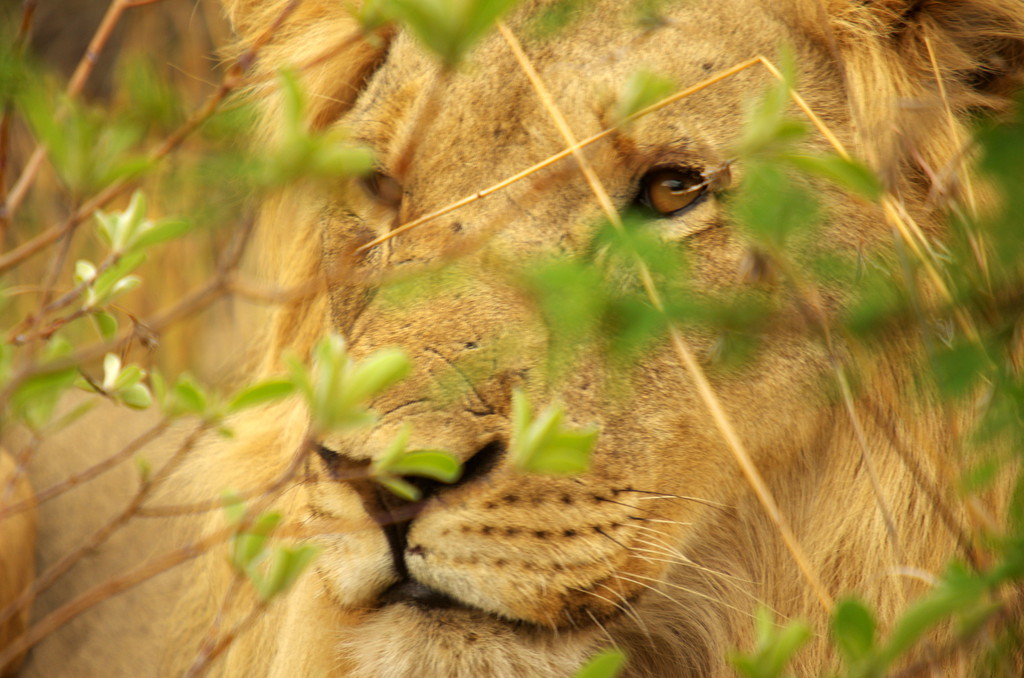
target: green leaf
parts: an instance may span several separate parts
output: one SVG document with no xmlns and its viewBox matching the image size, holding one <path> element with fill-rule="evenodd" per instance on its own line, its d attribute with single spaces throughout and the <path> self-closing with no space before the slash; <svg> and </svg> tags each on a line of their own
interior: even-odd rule
<svg viewBox="0 0 1024 678">
<path fill-rule="evenodd" d="M 189 232 L 194 227 L 191 222 L 183 220 L 166 220 L 157 223 L 141 232 L 132 242 L 129 251 L 135 252 L 181 237 Z"/>
<path fill-rule="evenodd" d="M 280 523 L 282 519 L 281 514 L 276 512 L 268 512 L 255 519 L 250 527 L 233 538 L 231 546 L 230 559 L 232 566 L 241 571 L 246 572 L 260 559 L 264 552 L 267 539 Z"/>
<path fill-rule="evenodd" d="M 390 0 L 390 14 L 405 24 L 416 37 L 429 49 L 437 54 L 447 68 L 453 68 L 465 54 L 518 0 Z"/>
<path fill-rule="evenodd" d="M 110 246 L 113 252 L 120 254 L 127 251 L 136 232 L 144 220 L 146 211 L 146 200 L 142 191 L 137 190 L 133 193 L 128 206 L 123 212 L 111 214 L 100 211 L 95 212 L 95 217 L 98 223 L 98 231 L 103 241 Z"/>
<path fill-rule="evenodd" d="M 378 483 L 397 496 L 407 501 L 417 501 L 421 498 L 421 494 L 420 490 L 406 480 L 396 477 L 382 476 L 375 479 Z"/>
<path fill-rule="evenodd" d="M 812 193 L 804 186 L 795 182 L 792 177 L 774 162 L 751 162 L 742 183 L 731 206 L 732 215 L 752 237 L 774 249 L 780 248 L 795 233 L 806 230 L 819 223 L 821 216 L 819 204 Z"/>
<path fill-rule="evenodd" d="M 333 143 L 330 138 L 325 138 L 312 156 L 306 170 L 309 174 L 329 179 L 368 174 L 374 167 L 375 157 L 371 150 L 367 148 L 354 146 L 345 146 L 338 143 Z"/>
<path fill-rule="evenodd" d="M 412 428 L 410 422 L 405 422 L 397 434 L 384 453 L 374 461 L 374 467 L 384 473 L 389 472 L 392 466 L 405 454 L 408 441 L 411 435 Z"/>
<path fill-rule="evenodd" d="M 346 398 L 354 405 L 361 402 L 382 392 L 407 376 L 411 369 L 411 363 L 404 351 L 397 349 L 383 349 L 372 354 L 357 365 L 353 371 Z"/>
<path fill-rule="evenodd" d="M 91 314 L 100 335 L 103 339 L 108 341 L 116 337 L 118 330 L 118 322 L 116 318 L 109 313 L 102 311 L 97 311 Z"/>
<path fill-rule="evenodd" d="M 120 390 L 116 393 L 117 400 L 130 407 L 138 409 L 144 409 L 149 407 L 152 403 L 152 398 L 148 389 L 145 385 L 137 383 Z"/>
<path fill-rule="evenodd" d="M 560 436 L 558 440 L 550 442 L 544 449 L 527 461 L 523 463 L 522 470 L 532 473 L 537 473 L 551 475 L 578 475 L 584 473 L 588 470 L 590 453 L 596 440 L 596 432 L 592 432 L 573 436 L 566 435 Z"/>
<path fill-rule="evenodd" d="M 295 385 L 292 380 L 284 379 L 276 379 L 262 382 L 244 388 L 232 397 L 227 406 L 227 412 L 234 413 L 270 402 L 282 399 L 292 394 L 295 390 Z"/>
<path fill-rule="evenodd" d="M 455 482 L 461 474 L 461 466 L 457 459 L 449 453 L 441 450 L 415 450 L 407 452 L 406 448 L 411 432 L 411 426 L 406 423 L 384 453 L 374 461 L 371 467 L 371 477 L 397 495 L 409 501 L 419 500 L 421 492 L 413 485 L 399 476 L 411 475 L 425 477 L 447 483 Z"/>
<path fill-rule="evenodd" d="M 167 383 L 162 373 L 157 368 L 153 368 L 150 373 L 149 378 L 149 382 L 156 401 L 160 408 L 165 411 L 168 409 L 167 404 L 168 388 Z"/>
<path fill-rule="evenodd" d="M 306 365 L 295 355 L 287 352 L 283 357 L 283 361 L 288 371 L 289 377 L 296 389 L 306 397 L 307 401 L 311 403 L 314 399 L 315 395 L 313 390 L 312 379 L 310 372 Z"/>
<path fill-rule="evenodd" d="M 221 500 L 227 521 L 231 525 L 237 525 L 245 518 L 246 509 L 244 502 L 239 494 L 231 490 L 226 490 L 221 495 Z"/>
<path fill-rule="evenodd" d="M 95 278 L 97 274 L 97 269 L 95 265 L 86 260 L 78 260 L 75 264 L 74 275 L 76 283 L 91 283 Z"/>
<path fill-rule="evenodd" d="M 267 156 L 253 159 L 247 170 L 257 184 L 267 187 L 272 187 L 294 182 L 303 179 L 319 179 L 335 182 L 338 178 L 364 174 L 372 169 L 374 161 L 373 153 L 368 148 L 356 145 L 347 139 L 343 131 L 333 128 L 320 132 L 310 131 L 305 116 L 306 100 L 296 73 L 286 69 L 279 72 L 279 81 L 282 94 L 283 112 L 281 119 L 280 142 Z"/>
<path fill-rule="evenodd" d="M 607 650 L 600 653 L 591 659 L 575 674 L 575 678 L 616 678 L 620 673 L 626 662 L 626 657 L 625 653 L 619 650 Z"/>
<path fill-rule="evenodd" d="M 578 18 L 587 4 L 587 0 L 555 0 L 548 4 L 531 19 L 529 27 L 529 34 L 533 37 L 541 39 L 551 38 L 555 36 Z"/>
<path fill-rule="evenodd" d="M 172 401 L 172 411 L 200 415 L 205 413 L 208 402 L 208 398 L 205 392 L 195 382 L 189 374 L 182 374 L 172 388 L 170 392 Z"/>
<path fill-rule="evenodd" d="M 862 661 L 867 657 L 874 647 L 876 627 L 874 619 L 871 613 L 865 605 L 856 599 L 848 598 L 838 602 L 832 617 L 832 634 L 838 647 L 849 663 L 854 664 Z"/>
<path fill-rule="evenodd" d="M 647 71 L 642 70 L 634 72 L 630 75 L 619 95 L 614 111 L 614 119 L 616 123 L 620 123 L 632 115 L 665 98 L 675 91 L 677 87 L 673 81 L 663 76 Z"/>
<path fill-rule="evenodd" d="M 137 384 L 145 375 L 144 371 L 137 365 L 129 365 L 121 369 L 114 379 L 112 387 L 115 391 L 130 387 Z"/>
<path fill-rule="evenodd" d="M 146 256 L 144 252 L 136 252 L 123 256 L 112 265 L 97 276 L 87 290 L 84 308 L 89 309 L 105 306 L 117 296 L 132 289 L 138 285 L 139 280 L 128 275 L 145 261 Z"/>
<path fill-rule="evenodd" d="M 375 414 L 365 408 L 365 403 L 403 377 L 411 367 L 404 353 L 396 349 L 386 349 L 376 352 L 357 364 L 349 357 L 344 340 L 340 335 L 332 334 L 319 342 L 313 351 L 314 361 L 312 369 L 308 371 L 293 359 L 288 361 L 293 380 L 306 397 L 314 426 L 320 433 L 372 424 L 376 419 Z"/>
<path fill-rule="evenodd" d="M 983 579 L 966 571 L 961 567 L 953 567 L 939 586 L 913 603 L 896 623 L 882 651 L 882 656 L 888 664 L 904 655 L 924 634 L 956 613 L 965 613 L 984 602 L 988 586 Z"/>
<path fill-rule="evenodd" d="M 596 442 L 597 430 L 573 431 L 562 427 L 563 412 L 562 408 L 550 407 L 534 420 L 527 396 L 517 388 L 513 393 L 513 413 L 511 449 L 511 456 L 514 467 L 526 472 L 567 475 L 585 472 L 589 467 L 589 459 Z"/>
<path fill-rule="evenodd" d="M 74 367 L 57 371 L 41 373 L 28 378 L 19 385 L 12 396 L 11 404 L 14 413 L 33 429 L 39 430 L 46 426 L 51 420 L 57 403 L 64 392 L 73 386 L 78 374 Z"/>
<path fill-rule="evenodd" d="M 734 654 L 729 658 L 739 674 L 747 678 L 780 678 L 796 652 L 812 638 L 811 628 L 803 621 L 794 621 L 781 628 L 776 625 L 771 611 L 762 606 L 758 608 L 755 618 L 757 634 L 757 646 L 751 654 Z"/>
<path fill-rule="evenodd" d="M 597 267 L 578 260 L 561 259 L 533 265 L 524 271 L 522 284 L 536 300 L 550 333 L 552 346 L 548 364 L 556 371 L 567 369 L 572 354 L 596 332 L 610 302 L 605 279 Z"/>
<path fill-rule="evenodd" d="M 759 156 L 769 159 L 780 151 L 788 148 L 807 135 L 807 124 L 802 120 L 796 120 L 787 115 L 791 105 L 791 91 L 795 82 L 795 62 L 791 52 L 782 51 L 779 65 L 784 78 L 782 82 L 773 82 L 762 97 L 751 110 L 746 122 L 743 135 L 736 152 L 741 156 L 752 159 Z"/>
<path fill-rule="evenodd" d="M 876 202 L 883 196 L 884 189 L 879 178 L 872 170 L 862 163 L 833 154 L 817 156 L 789 154 L 783 158 L 796 168 L 809 174 L 827 179 L 857 195 Z"/>
<path fill-rule="evenodd" d="M 447 483 L 452 483 L 458 480 L 461 473 L 461 466 L 457 459 L 447 452 L 440 450 L 414 450 L 405 454 L 388 467 L 387 471 L 396 475 L 411 475 L 430 478 Z"/>
<path fill-rule="evenodd" d="M 949 347 L 936 350 L 932 356 L 932 369 L 939 386 L 945 394 L 956 399 L 968 396 L 979 383 L 990 374 L 990 359 L 984 347 L 972 341 L 960 341 Z"/>
<path fill-rule="evenodd" d="M 288 590 L 319 553 L 319 549 L 310 545 L 301 545 L 294 548 L 282 546 L 274 549 L 270 557 L 270 563 L 266 577 L 254 581 L 259 596 L 265 602 Z"/>
<path fill-rule="evenodd" d="M 392 21 L 393 17 L 390 10 L 390 0 L 362 0 L 362 2 L 355 2 L 347 0 L 351 12 L 359 23 L 364 33 L 370 33 Z"/>
</svg>

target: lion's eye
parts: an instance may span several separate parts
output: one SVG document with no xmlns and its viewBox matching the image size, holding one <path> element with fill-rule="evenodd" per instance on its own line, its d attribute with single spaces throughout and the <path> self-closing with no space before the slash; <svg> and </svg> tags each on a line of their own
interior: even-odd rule
<svg viewBox="0 0 1024 678">
<path fill-rule="evenodd" d="M 378 171 L 374 171 L 361 180 L 362 185 L 372 199 L 388 207 L 396 209 L 400 206 L 403 198 L 403 190 L 401 185 L 394 179 Z"/>
<path fill-rule="evenodd" d="M 662 215 L 673 215 L 694 204 L 696 200 L 704 194 L 707 183 L 700 172 L 691 168 L 661 168 L 650 171 L 642 178 L 640 192 L 638 199 L 643 205 Z"/>
</svg>

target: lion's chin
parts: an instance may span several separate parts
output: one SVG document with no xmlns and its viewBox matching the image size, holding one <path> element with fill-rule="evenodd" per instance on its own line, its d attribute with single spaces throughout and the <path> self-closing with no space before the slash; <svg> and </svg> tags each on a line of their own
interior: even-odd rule
<svg viewBox="0 0 1024 678">
<path fill-rule="evenodd" d="M 339 649 L 343 663 L 350 667 L 346 674 L 358 678 L 419 678 L 444 675 L 453 678 L 477 678 L 484 676 L 499 678 L 539 678 L 571 675 L 587 658 L 599 640 L 595 631 L 582 630 L 569 632 L 539 629 L 528 625 L 505 621 L 486 613 L 457 604 L 442 606 L 423 605 L 414 601 L 395 602 L 365 613 L 358 624 L 341 632 Z"/>
</svg>

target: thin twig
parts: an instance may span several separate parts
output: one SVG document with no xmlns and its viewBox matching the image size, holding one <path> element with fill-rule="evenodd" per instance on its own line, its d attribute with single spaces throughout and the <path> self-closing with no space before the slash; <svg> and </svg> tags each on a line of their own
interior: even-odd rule
<svg viewBox="0 0 1024 678">
<path fill-rule="evenodd" d="M 91 534 L 78 548 L 63 557 L 37 576 L 30 585 L 4 609 L 0 611 L 0 624 L 4 623 L 76 565 L 84 557 L 95 550 L 132 519 L 147 498 L 185 458 L 203 433 L 210 427 L 204 423 L 198 426 L 181 445 L 171 458 L 162 467 L 157 475 L 151 479 L 144 479 L 136 493 L 120 513 Z"/>
<path fill-rule="evenodd" d="M 18 455 L 14 459 L 14 471 L 8 479 L 0 496 L 0 504 L 4 503 L 13 495 L 18 483 L 26 474 L 26 465 L 40 445 L 42 441 L 37 431 L 31 431 L 31 437 L 29 441 Z M 6 508 L 4 513 L 0 514 L 2 516 L 6 514 Z"/>
<path fill-rule="evenodd" d="M 237 523 L 218 530 L 183 547 L 166 553 L 137 567 L 121 576 L 105 581 L 51 612 L 6 646 L 0 653 L 0 667 L 6 664 L 76 617 L 109 598 L 132 588 L 187 561 L 195 558 L 249 527 L 252 523 L 278 496 L 270 495 L 257 504 L 250 506 L 242 520 Z M 303 437 L 282 477 L 289 480 L 295 477 L 311 447 L 311 440 L 307 437 Z M 286 482 L 281 485 L 282 489 L 287 486 Z"/>
<path fill-rule="evenodd" d="M 193 663 L 182 678 L 197 678 L 207 672 L 214 661 L 243 633 L 250 628 L 267 609 L 269 601 L 260 599 L 253 607 L 249 614 L 227 632 L 217 638 L 220 614 L 208 633 Z"/>
<path fill-rule="evenodd" d="M 230 538 L 238 530 L 236 525 L 215 532 L 197 541 L 153 559 L 118 577 L 110 579 L 85 592 L 42 618 L 25 633 L 13 640 L 0 654 L 0 665 L 8 663 L 12 658 L 21 654 L 64 625 L 86 611 L 112 597 L 195 558 Z"/>
<path fill-rule="evenodd" d="M 0 118 L 0 197 L 7 194 L 6 175 L 8 156 L 10 145 L 10 131 L 14 108 L 13 99 L 3 101 L 3 112 Z M 13 53 L 19 57 L 23 55 L 23 50 L 32 26 L 36 4 L 36 0 L 24 0 L 21 21 L 14 42 Z M 4 240 L 10 220 L 10 216 L 7 210 L 0 206 L 0 244 Z"/>
<path fill-rule="evenodd" d="M 166 139 L 149 153 L 147 160 L 152 164 L 164 158 L 216 112 L 229 94 L 245 84 L 244 73 L 254 61 L 259 49 L 269 42 L 275 31 L 300 4 L 302 0 L 292 0 L 278 15 L 273 24 L 256 39 L 248 50 L 228 69 L 219 86 L 190 118 Z M 72 232 L 98 210 L 133 187 L 137 180 L 132 178 L 122 178 L 109 185 L 88 201 L 61 225 L 53 226 L 0 257 L 0 273 L 3 273 L 47 247 L 66 234 Z M 110 12 L 115 6 L 123 7 L 122 0 L 114 0 Z M 32 163 L 31 158 L 22 178 L 26 178 Z M 41 146 L 36 149 L 45 155 L 45 147 Z M 8 212 L 13 201 L 8 198 Z"/>
<path fill-rule="evenodd" d="M 62 481 L 43 490 L 36 492 L 33 497 L 18 503 L 0 508 L 0 521 L 4 520 L 10 516 L 35 507 L 53 499 L 101 475 L 130 458 L 137 452 L 157 438 L 166 430 L 170 423 L 169 419 L 163 419 L 138 436 L 117 452 L 84 470 L 76 474 L 69 476 Z"/>
<path fill-rule="evenodd" d="M 206 284 L 187 295 L 169 308 L 165 309 L 140 325 L 150 334 L 157 334 L 174 323 L 207 307 L 227 292 L 229 279 L 239 264 L 253 231 L 253 223 L 250 219 L 244 226 L 224 255 L 213 278 Z M 79 350 L 70 356 L 41 365 L 37 364 L 24 365 L 16 369 L 0 392 L 0 410 L 4 407 L 13 392 L 27 379 L 40 374 L 52 373 L 75 367 L 125 346 L 138 334 L 139 330 L 133 327 L 112 340 L 96 343 Z"/>
<path fill-rule="evenodd" d="M 112 0 L 107 10 L 76 68 L 65 91 L 65 99 L 70 102 L 77 97 L 92 73 L 101 53 L 108 42 L 129 3 L 122 0 Z M 46 145 L 40 141 L 34 149 L 18 179 L 8 194 L 2 207 L 2 211 L 8 220 L 12 220 L 32 185 L 46 157 L 47 151 Z M 66 115 L 66 110 L 61 110 L 56 116 L 59 121 Z"/>
<path fill-rule="evenodd" d="M 122 178 L 109 185 L 87 201 L 62 224 L 53 226 L 8 252 L 0 257 L 0 273 L 6 272 L 73 231 L 90 218 L 100 209 L 135 186 L 136 178 Z M 165 157 L 176 148 L 196 129 L 214 114 L 227 95 L 239 86 L 241 81 L 240 72 L 237 65 L 228 71 L 219 88 L 208 97 L 203 106 L 170 136 L 150 152 L 147 158 L 150 163 L 156 163 Z"/>
</svg>

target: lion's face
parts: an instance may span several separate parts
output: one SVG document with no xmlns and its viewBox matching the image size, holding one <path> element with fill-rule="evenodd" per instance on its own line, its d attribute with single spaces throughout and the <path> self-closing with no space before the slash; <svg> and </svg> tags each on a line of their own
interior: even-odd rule
<svg viewBox="0 0 1024 678">
<path fill-rule="evenodd" d="M 267 72 L 282 61 L 308 64 L 315 126 L 335 125 L 374 150 L 379 164 L 374 177 L 288 196 L 264 217 L 280 279 L 307 282 L 310 274 L 328 280 L 327 297 L 276 312 L 269 334 L 273 347 L 308 347 L 312 337 L 340 331 L 357 359 L 383 347 L 401 346 L 414 360 L 413 375 L 372 403 L 380 418 L 372 429 L 327 437 L 307 463 L 305 482 L 289 495 L 324 551 L 282 609 L 250 641 L 229 651 L 229 674 L 395 676 L 566 676 L 602 645 L 624 646 L 634 675 L 727 675 L 726 650 L 752 642 L 752 611 L 762 602 L 780 615 L 826 620 L 821 606 L 744 477 L 700 389 L 669 339 L 657 344 L 622 372 L 610 372 L 597 346 L 579 345 L 557 372 L 548 369 L 552 335 L 519 276 L 527 262 L 591 254 L 603 209 L 575 159 L 569 157 L 379 245 L 359 248 L 400 226 L 505 180 L 568 147 L 501 34 L 484 39 L 460 68 L 446 74 L 409 34 L 390 34 L 385 47 L 332 51 L 353 25 L 335 3 L 306 0 L 280 31 L 273 19 L 294 4 L 225 0 L 237 28 L 251 42 L 271 25 L 275 36 L 260 54 Z M 913 361 L 901 336 L 862 384 L 857 436 L 829 378 L 848 350 L 834 337 L 827 352 L 817 324 L 843 307 L 845 291 L 826 276 L 811 305 L 788 276 L 751 276 L 750 245 L 728 215 L 729 192 L 747 169 L 733 158 L 749 104 L 773 81 L 764 67 L 742 71 L 601 139 L 582 152 L 618 212 L 655 199 L 644 192 L 664 178 L 715 177 L 686 208 L 665 211 L 653 224 L 666 252 L 687 256 L 694 289 L 706 299 L 753 288 L 774 312 L 754 357 L 738 369 L 715 366 L 716 333 L 690 327 L 681 334 L 707 373 L 724 413 L 830 594 L 859 590 L 891 621 L 910 589 L 890 576 L 898 565 L 934 571 L 956 550 L 956 537 L 916 495 L 950 437 L 933 412 L 914 401 L 893 412 Z M 839 0 L 780 3 L 757 0 L 657 3 L 659 22 L 637 22 L 630 2 L 588 1 L 552 40 L 530 38 L 532 18 L 551 2 L 535 0 L 507 19 L 577 140 L 613 126 L 617 91 L 639 69 L 662 74 L 684 88 L 761 54 L 774 61 L 783 46 L 792 48 L 802 96 L 842 142 L 883 169 L 901 210 L 926 231 L 938 225 L 926 202 L 930 169 L 954 163 L 965 135 L 962 119 L 951 128 L 944 109 L 926 105 L 934 82 L 927 37 L 960 112 L 1003 95 L 1021 60 L 1005 26 L 1024 26 L 1019 8 L 1001 0 L 977 0 L 965 24 L 949 3 Z M 523 474 L 509 460 L 513 390 L 523 389 L 534 404 L 563 403 L 570 424 L 600 431 L 589 472 L 569 478 Z M 428 484 L 424 502 L 408 504 L 350 473 L 383 453 L 404 426 L 411 426 L 409 449 L 446 449 L 463 460 L 464 477 L 453 485 Z M 829 214 L 811 246 L 844 252 L 879 251 L 891 240 L 879 208 L 823 184 L 811 186 Z M 218 458 L 217 483 L 269 473 L 287 463 L 306 414 L 253 424 L 247 438 Z M 898 563 L 865 463 L 866 440 L 901 542 Z M 806 674 L 823 673 L 833 659 L 820 641 L 797 659 Z M 407 276 L 422 289 L 400 303 L 382 281 Z M 1006 49 L 1000 58 L 975 53 L 973 76 L 963 55 L 996 45 Z M 908 110 L 923 120 L 905 135 Z M 447 265 L 444 275 L 415 277 Z"/>
<path fill-rule="evenodd" d="M 370 432 L 330 438 L 322 443 L 349 463 L 379 455 L 403 424 L 412 424 L 411 448 L 446 448 L 465 461 L 465 477 L 453 487 L 438 487 L 409 523 L 356 533 L 331 534 L 332 519 L 366 511 L 383 520 L 398 502 L 378 492 L 330 482 L 336 461 L 329 453 L 311 461 L 311 472 L 322 481 L 309 486 L 309 518 L 327 534 L 317 571 L 327 596 L 376 632 L 359 631 L 357 661 L 391 665 L 390 638 L 416 637 L 409 670 L 433 652 L 488 656 L 479 667 L 523 666 L 520 671 L 544 673 L 524 658 L 557 640 L 563 656 L 552 663 L 556 674 L 579 662 L 607 625 L 630 624 L 648 599 L 669 596 L 673 570 L 706 570 L 685 554 L 720 533 L 747 487 L 688 376 L 666 343 L 630 370 L 627 388 L 611 388 L 598 359 L 583 352 L 558 383 L 547 380 L 547 334 L 536 310 L 516 287 L 510 269 L 525 259 L 582 253 L 593 237 L 601 208 L 573 160 L 567 159 L 499 192 L 377 247 L 358 262 L 360 274 L 401 273 L 455 260 L 452 279 L 411 303 L 398 304 L 374 287 L 342 282 L 331 287 L 331 326 L 346 335 L 356 356 L 387 346 L 402 346 L 415 361 L 415 374 L 374 403 L 381 420 Z M 350 263 L 353 248 L 397 226 L 500 181 L 566 147 L 506 44 L 496 35 L 479 48 L 464 68 L 442 80 L 436 63 L 408 36 L 400 34 L 341 125 L 378 154 L 381 176 L 324 199 L 320 214 L 323 269 L 329 276 Z M 799 43 L 791 28 L 755 2 L 679 3 L 667 16 L 671 29 L 654 30 L 629 22 L 629 10 L 599 2 L 550 43 L 532 45 L 530 56 L 579 139 L 613 125 L 614 96 L 631 72 L 642 66 L 686 85 L 757 54 L 772 54 L 781 43 Z M 770 81 L 765 71 L 749 71 L 669 108 L 588 149 L 586 155 L 619 210 L 636 202 L 645 174 L 666 168 L 699 173 L 722 166 L 743 125 L 745 107 Z M 786 474 L 813 448 L 830 415 L 819 388 L 824 354 L 793 333 L 771 338 L 758 360 L 737 373 L 715 375 L 715 385 L 741 437 L 760 464 Z M 594 424 L 601 430 L 590 473 L 570 478 L 524 475 L 508 461 L 511 391 L 519 386 L 537 402 L 560 401 L 576 425 Z M 710 290 L 736 285 L 746 248 L 726 222 L 718 189 L 708 191 L 692 207 L 658 222 L 667 248 L 689 250 L 698 284 Z M 688 337 L 701 356 L 711 353 L 714 336 Z M 835 97 L 818 96 L 813 103 L 827 111 L 839 108 Z M 810 76 L 820 83 L 839 76 L 824 69 Z M 842 230 L 868 231 L 846 215 Z M 420 113 L 434 95 L 436 110 Z M 380 647 L 364 642 L 379 634 Z M 743 31 L 734 23 L 742 11 Z"/>
</svg>

